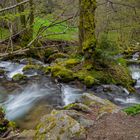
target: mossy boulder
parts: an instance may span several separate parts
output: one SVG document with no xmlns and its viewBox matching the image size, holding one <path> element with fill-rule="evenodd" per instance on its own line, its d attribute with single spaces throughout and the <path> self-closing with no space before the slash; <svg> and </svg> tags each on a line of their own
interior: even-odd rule
<svg viewBox="0 0 140 140">
<path fill-rule="evenodd" d="M 88 87 L 92 87 L 95 83 L 96 80 L 95 80 L 94 76 L 91 71 L 89 71 L 85 69 L 81 70 L 77 72 L 74 74 L 76 78 Z"/>
<path fill-rule="evenodd" d="M 102 114 L 103 113 L 112 113 L 120 111 L 120 108 L 108 100 L 103 99 L 96 96 L 94 94 L 84 93 L 82 97 L 81 98 L 81 102 L 91 108 L 95 111 L 97 111 L 98 115 Z"/>
<path fill-rule="evenodd" d="M 3 76 L 5 74 L 5 70 L 1 69 L 0 70 L 0 76 Z"/>
<path fill-rule="evenodd" d="M 12 77 L 13 81 L 17 81 L 26 80 L 27 78 L 28 77 L 22 74 L 16 74 Z"/>
<path fill-rule="evenodd" d="M 70 104 L 64 107 L 64 109 L 71 110 L 75 110 L 84 112 L 89 113 L 93 112 L 92 111 L 87 105 L 80 103 L 74 103 Z"/>
<path fill-rule="evenodd" d="M 44 116 L 41 120 L 40 124 L 37 126 L 35 139 L 38 140 L 75 140 L 73 139 L 80 140 L 85 140 L 86 138 L 85 130 L 83 126 L 82 126 L 75 120 L 69 116 L 64 113 L 63 111 L 59 111 L 53 110 L 51 113 L 51 114 Z"/>
<path fill-rule="evenodd" d="M 86 87 L 91 87 L 95 82 L 95 80 L 93 76 L 87 76 L 86 78 L 85 76 L 84 83 L 88 86 Z"/>
<path fill-rule="evenodd" d="M 133 80 L 131 75 L 130 74 L 129 70 L 125 67 L 120 65 L 112 65 L 114 66 L 110 66 L 110 70 L 107 71 L 110 73 L 109 75 L 112 80 L 113 85 L 114 84 L 118 84 L 123 86 L 127 88 L 129 91 L 134 92 L 134 90 L 132 86 L 134 82 L 134 80 Z"/>
<path fill-rule="evenodd" d="M 31 70 L 41 70 L 42 68 L 42 66 L 40 65 L 33 65 L 29 64 L 27 65 L 23 68 L 23 72 Z"/>
<path fill-rule="evenodd" d="M 58 78 L 59 79 L 64 82 L 68 82 L 74 80 L 74 76 L 72 71 L 64 67 L 64 66 L 55 65 L 51 67 L 51 71 L 52 77 Z"/>
</svg>

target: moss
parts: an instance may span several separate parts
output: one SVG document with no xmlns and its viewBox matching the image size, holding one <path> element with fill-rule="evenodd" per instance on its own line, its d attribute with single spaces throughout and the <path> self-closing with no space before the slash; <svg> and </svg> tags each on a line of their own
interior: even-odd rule
<svg viewBox="0 0 140 140">
<path fill-rule="evenodd" d="M 33 65 L 30 64 L 26 65 L 23 69 L 23 71 L 34 70 L 41 70 L 42 68 L 42 66 L 38 65 Z"/>
<path fill-rule="evenodd" d="M 48 59 L 49 62 L 51 62 L 57 59 L 58 58 L 67 58 L 69 56 L 67 54 L 61 53 L 56 53 L 51 55 L 50 55 Z"/>
<path fill-rule="evenodd" d="M 64 82 L 68 82 L 74 80 L 74 76 L 72 71 L 62 66 L 54 65 L 56 66 L 52 66 L 51 69 L 51 71 L 52 77 L 58 78 L 62 81 Z"/>
<path fill-rule="evenodd" d="M 119 84 L 125 87 L 130 90 L 131 90 L 133 82 L 134 82 L 127 68 L 123 66 L 119 65 L 112 65 L 114 66 L 110 66 L 110 68 L 108 72 L 110 73 L 110 78 L 111 76 L 113 80 L 114 78 L 115 83 L 118 84 Z"/>
<path fill-rule="evenodd" d="M 94 77 L 90 76 L 86 76 L 88 77 L 85 77 L 84 82 L 85 83 L 87 87 L 91 87 L 94 83 L 95 81 Z"/>
<path fill-rule="evenodd" d="M 0 75 L 4 75 L 5 73 L 6 72 L 2 69 L 0 69 Z"/>
<path fill-rule="evenodd" d="M 27 77 L 25 75 L 21 74 L 18 74 L 14 75 L 12 79 L 15 81 L 25 80 Z"/>
<path fill-rule="evenodd" d="M 79 64 L 79 60 L 77 59 L 69 59 L 64 62 L 66 67 L 70 68 L 78 64 Z"/>
<path fill-rule="evenodd" d="M 46 74 L 49 74 L 51 71 L 51 67 L 49 66 L 47 66 L 43 68 L 43 72 Z"/>
<path fill-rule="evenodd" d="M 96 0 L 90 0 L 92 1 L 85 0 L 81 0 L 80 3 L 80 10 L 81 8 L 80 15 L 80 23 L 79 27 L 80 31 L 80 37 L 81 37 L 80 39 L 82 43 L 82 50 L 86 53 L 84 54 L 89 54 L 93 53 L 93 49 L 94 50 L 96 46 L 96 41 L 97 43 L 95 35 L 95 16 L 96 4 Z M 90 56 L 91 58 L 91 55 Z"/>
<path fill-rule="evenodd" d="M 1 135 L 8 130 L 8 125 L 9 121 L 5 119 L 5 114 L 2 108 L 0 108 L 0 135 Z"/>
</svg>

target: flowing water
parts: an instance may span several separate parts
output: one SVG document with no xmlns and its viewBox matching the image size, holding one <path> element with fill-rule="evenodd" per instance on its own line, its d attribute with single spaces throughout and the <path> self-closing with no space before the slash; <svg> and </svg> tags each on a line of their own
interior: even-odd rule
<svg viewBox="0 0 140 140">
<path fill-rule="evenodd" d="M 6 81 L 4 86 L 3 82 L 0 82 L 0 105 L 4 108 L 6 113 L 6 117 L 10 120 L 14 120 L 15 121 L 23 128 L 32 128 L 40 118 L 40 117 L 48 112 L 58 106 L 62 106 L 67 105 L 76 101 L 80 98 L 83 92 L 85 92 L 84 90 L 77 88 L 73 85 L 70 85 L 53 82 L 50 77 L 46 77 L 40 76 L 40 78 L 35 78 L 36 73 L 33 72 L 32 74 L 27 74 L 28 77 L 30 77 L 27 82 L 22 85 L 22 84 L 17 83 L 15 84 L 19 84 L 20 90 L 15 90 L 16 88 L 13 87 L 14 90 L 10 91 L 10 94 L 6 85 L 8 84 Z M 119 105 L 126 106 L 131 104 L 135 104 L 140 103 L 140 95 L 138 95 L 130 94 L 126 89 L 121 87 L 122 88 L 115 86 L 117 87 L 113 87 L 112 93 L 102 92 L 101 89 L 103 88 L 99 87 L 99 88 L 96 95 L 110 100 Z M 22 61 L 19 63 L 14 63 L 6 61 L 2 61 L 1 63 L 0 61 L 0 68 L 5 70 L 6 72 L 6 79 L 12 83 L 11 79 L 15 74 L 19 73 L 23 74 L 23 69 L 26 64 Z M 132 65 L 131 64 L 130 69 L 132 73 L 132 78 L 136 80 L 137 81 L 135 87 L 136 89 L 140 88 L 140 66 L 138 65 Z M 37 62 L 43 65 L 45 65 L 40 62 Z M 1 77 L 0 81 L 2 81 Z M 96 91 L 95 89 L 94 92 Z"/>
</svg>

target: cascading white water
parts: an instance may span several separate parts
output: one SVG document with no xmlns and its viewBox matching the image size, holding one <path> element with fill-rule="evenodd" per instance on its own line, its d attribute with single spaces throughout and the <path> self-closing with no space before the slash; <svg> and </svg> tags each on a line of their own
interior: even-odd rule
<svg viewBox="0 0 140 140">
<path fill-rule="evenodd" d="M 137 81 L 136 82 L 135 88 L 140 88 L 140 65 L 134 65 L 134 64 L 130 66 L 130 69 L 132 74 L 132 78 Z"/>
<path fill-rule="evenodd" d="M 32 107 L 36 101 L 45 96 L 50 93 L 48 92 L 44 89 L 40 89 L 38 85 L 37 84 L 33 84 L 33 85 L 26 87 L 25 90 L 20 93 L 12 94 L 14 95 L 9 95 L 9 96 L 6 102 L 3 103 L 3 105 L 5 109 L 6 113 L 6 117 L 10 120 L 16 119 L 16 118 L 20 117 L 29 111 Z"/>
<path fill-rule="evenodd" d="M 140 103 L 140 99 L 139 101 L 136 97 L 129 97 L 131 98 L 128 97 L 124 99 L 122 98 L 115 98 L 115 101 L 120 102 L 122 104 L 139 104 Z"/>
<path fill-rule="evenodd" d="M 4 97 L 4 100 L 1 100 L 1 104 L 5 109 L 6 113 L 6 117 L 11 120 L 15 120 L 23 116 L 31 110 L 36 104 L 38 102 L 40 106 L 42 100 L 46 99 L 46 104 L 50 103 L 50 105 L 52 104 L 59 105 L 60 101 L 61 103 L 62 101 L 63 105 L 67 105 L 74 102 L 79 99 L 84 91 L 80 90 L 82 89 L 75 88 L 71 86 L 63 84 L 60 86 L 57 85 L 49 80 L 50 81 L 45 82 L 43 81 L 43 83 L 45 83 L 43 87 L 39 85 L 42 83 L 42 81 L 41 81 L 37 83 L 32 83 L 31 85 L 27 85 L 23 91 L 19 93 L 11 94 L 6 95 L 6 97 Z M 0 68 L 2 68 L 7 72 L 6 74 L 8 78 L 12 78 L 15 74 L 20 73 L 22 74 L 23 72 L 22 71 L 25 65 L 26 64 L 21 64 L 9 62 L 2 61 L 1 63 L 0 61 Z M 120 103 L 121 104 L 135 104 L 140 103 L 140 99 L 136 97 L 133 97 L 129 96 L 129 95 L 130 93 L 125 89 L 124 88 L 125 93 L 130 97 L 126 97 L 126 98 L 120 96 L 118 99 L 118 97 L 114 98 L 115 101 Z M 140 87 L 140 66 L 138 65 L 133 65 L 129 68 L 132 72 L 132 78 L 137 80 L 137 82 L 136 87 Z M 2 92 L 1 96 L 5 95 L 3 93 Z M 32 73 L 31 75 L 28 76 L 32 76 Z M 61 91 L 60 89 L 61 87 Z"/>
<path fill-rule="evenodd" d="M 67 105 L 74 102 L 81 97 L 82 93 L 83 93 L 81 89 L 71 87 L 67 85 L 62 85 L 61 92 L 62 90 L 62 96 L 64 104 L 65 105 Z"/>
</svg>

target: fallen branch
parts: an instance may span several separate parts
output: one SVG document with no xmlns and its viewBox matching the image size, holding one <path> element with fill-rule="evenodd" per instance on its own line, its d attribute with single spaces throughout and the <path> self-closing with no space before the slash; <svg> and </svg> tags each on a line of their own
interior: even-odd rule
<svg viewBox="0 0 140 140">
<path fill-rule="evenodd" d="M 24 4 L 28 2 L 29 2 L 29 0 L 25 0 L 22 2 L 18 3 L 15 5 L 1 9 L 0 8 L 0 13 L 5 11 L 10 10 Z"/>
</svg>

